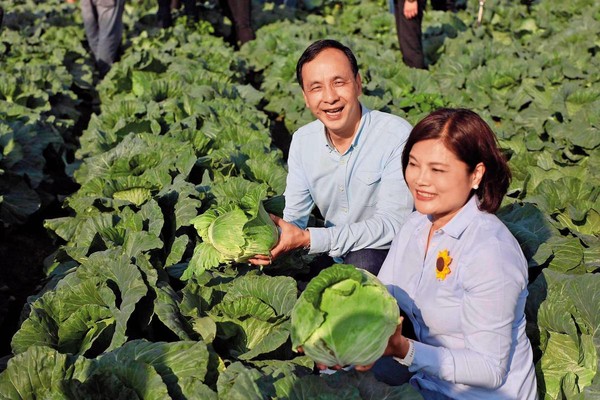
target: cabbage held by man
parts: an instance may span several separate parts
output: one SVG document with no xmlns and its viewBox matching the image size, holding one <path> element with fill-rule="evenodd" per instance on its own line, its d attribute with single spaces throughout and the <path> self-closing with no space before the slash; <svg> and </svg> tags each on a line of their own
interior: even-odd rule
<svg viewBox="0 0 600 400">
<path fill-rule="evenodd" d="M 207 210 L 207 211 L 191 220 L 202 241 L 196 245 L 193 256 L 182 278 L 187 280 L 194 274 L 198 275 L 221 264 L 227 264 L 244 262 L 258 254 L 269 254 L 270 249 L 278 242 L 278 229 L 263 206 L 263 200 L 266 196 L 266 188 L 261 185 L 253 188 L 238 198 L 231 198 L 229 202 L 225 202 Z"/>
</svg>

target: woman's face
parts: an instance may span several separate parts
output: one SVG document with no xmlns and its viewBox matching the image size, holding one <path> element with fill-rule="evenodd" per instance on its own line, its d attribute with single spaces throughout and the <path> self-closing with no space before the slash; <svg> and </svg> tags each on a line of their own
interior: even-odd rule
<svg viewBox="0 0 600 400">
<path fill-rule="evenodd" d="M 456 155 L 447 148 L 440 139 L 430 139 L 416 143 L 411 150 L 405 176 L 406 181 L 415 201 L 415 206 L 418 211 L 432 216 L 435 229 L 443 227 L 466 203 L 474 186 L 479 184 L 485 170 L 483 163 L 479 163 L 473 172 L 469 173 L 467 164 L 458 159 Z"/>
</svg>

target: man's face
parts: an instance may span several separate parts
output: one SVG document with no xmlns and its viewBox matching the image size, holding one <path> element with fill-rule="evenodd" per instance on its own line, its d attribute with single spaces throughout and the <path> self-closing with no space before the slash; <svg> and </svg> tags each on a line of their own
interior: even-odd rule
<svg viewBox="0 0 600 400">
<path fill-rule="evenodd" d="M 331 134 L 347 138 L 352 137 L 358 128 L 361 116 L 361 110 L 358 98 L 361 94 L 362 88 L 360 76 L 353 74 L 350 62 L 342 51 L 332 48 L 328 48 L 319 53 L 314 59 L 304 65 L 302 69 L 303 88 L 302 89 L 305 102 L 315 117 L 320 120 Z"/>
</svg>

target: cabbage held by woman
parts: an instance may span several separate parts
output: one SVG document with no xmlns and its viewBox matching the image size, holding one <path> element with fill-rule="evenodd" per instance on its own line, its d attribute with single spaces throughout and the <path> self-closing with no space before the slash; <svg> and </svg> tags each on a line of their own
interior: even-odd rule
<svg viewBox="0 0 600 400">
<path fill-rule="evenodd" d="M 292 344 L 294 348 L 302 347 L 304 353 L 316 362 L 327 366 L 366 365 L 372 364 L 382 356 L 391 335 L 395 332 L 400 317 L 397 302 L 387 289 L 375 276 L 368 272 L 350 265 L 337 264 L 323 270 L 310 281 L 293 308 L 291 316 L 291 332 Z"/>
</svg>

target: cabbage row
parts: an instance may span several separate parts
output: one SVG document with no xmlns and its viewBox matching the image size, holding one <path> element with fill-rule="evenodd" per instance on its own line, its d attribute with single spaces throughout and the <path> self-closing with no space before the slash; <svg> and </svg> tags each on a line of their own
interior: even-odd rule
<svg viewBox="0 0 600 400">
<path fill-rule="evenodd" d="M 500 216 L 518 239 L 530 263 L 529 336 L 534 346 L 540 393 L 547 399 L 597 398 L 600 388 L 598 365 L 600 353 L 600 263 L 599 136 L 600 77 L 597 53 L 600 49 L 600 6 L 591 0 L 568 3 L 550 0 L 528 6 L 506 1 L 486 2 L 485 24 L 475 27 L 476 3 L 457 14 L 427 12 L 424 24 L 429 71 L 412 70 L 402 65 L 393 23 L 384 1 L 353 0 L 344 2 L 325 1 L 308 12 L 255 4 L 253 18 L 258 37 L 237 51 L 213 33 L 213 26 L 226 30 L 227 21 L 217 20 L 213 9 L 205 9 L 208 21 L 189 26 L 183 20 L 164 32 L 151 27 L 154 3 L 126 6 L 127 51 L 97 88 L 98 108 L 81 134 L 72 162 L 64 162 L 80 189 L 63 202 L 69 216 L 46 220 L 45 225 L 61 245 L 45 267 L 50 281 L 26 306 L 24 319 L 11 344 L 14 356 L 0 375 L 0 397 L 13 398 L 91 398 L 106 393 L 107 398 L 291 398 L 420 398 L 407 385 L 395 388 L 376 382 L 370 374 L 340 373 L 325 377 L 314 375 L 312 361 L 291 351 L 290 316 L 311 259 L 298 252 L 261 271 L 242 263 L 198 263 L 196 249 L 207 244 L 192 225 L 195 218 L 253 193 L 265 194 L 267 212 L 280 213 L 286 173 L 284 154 L 272 144 L 275 128 L 290 133 L 310 119 L 293 76 L 298 54 L 312 41 L 325 36 L 340 39 L 353 48 L 359 60 L 365 87 L 364 101 L 369 107 L 399 114 L 414 123 L 439 106 L 465 106 L 481 113 L 496 130 L 509 157 L 514 179 Z M 0 120 L 1 167 L 12 173 L 0 176 L 0 191 L 8 178 L 23 181 L 32 199 L 44 173 L 23 173 L 13 149 L 15 142 L 40 156 L 48 146 L 64 150 L 79 115 L 77 87 L 88 89 L 92 81 L 90 61 L 81 44 L 84 35 L 77 16 L 35 19 L 32 4 L 23 3 L 9 17 L 29 18 L 32 26 L 10 40 L 31 42 L 52 36 L 58 41 L 43 44 L 47 78 L 26 74 L 25 50 L 16 57 L 16 45 L 8 45 L 3 32 L 0 52 L 10 61 L 0 74 L 18 74 L 23 80 L 1 79 L 0 99 L 8 112 Z M 26 219 L 36 207 L 12 207 L 1 190 L 0 218 L 10 209 L 15 221 Z M 70 7 L 57 1 L 44 3 L 57 10 Z M 190 269 L 190 263 L 208 266 Z"/>
<path fill-rule="evenodd" d="M 62 188 L 56 183 L 61 174 L 65 178 L 65 166 L 76 145 L 75 132 L 82 121 L 81 98 L 92 88 L 92 63 L 82 43 L 83 31 L 70 15 L 71 11 L 66 3 L 49 5 L 40 4 L 35 10 L 28 3 L 17 2 L 0 2 L 6 13 L 0 33 L 0 133 L 0 225 L 8 230 L 25 223 L 31 215 L 56 200 Z"/>
</svg>

